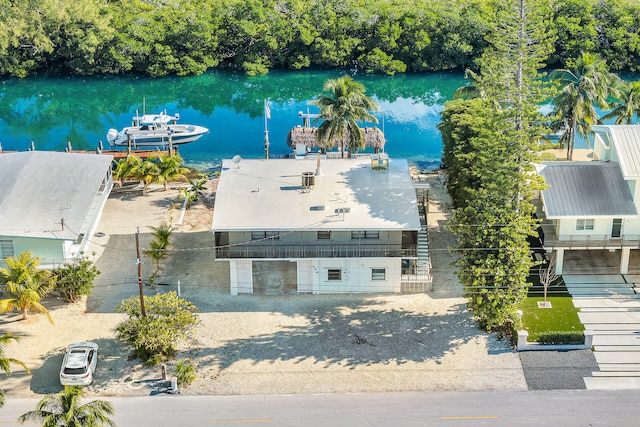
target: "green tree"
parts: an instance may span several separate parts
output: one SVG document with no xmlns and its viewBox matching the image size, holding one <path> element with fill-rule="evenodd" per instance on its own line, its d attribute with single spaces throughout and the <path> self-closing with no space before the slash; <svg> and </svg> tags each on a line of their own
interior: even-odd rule
<svg viewBox="0 0 640 427">
<path fill-rule="evenodd" d="M 310 103 L 320 108 L 318 120 L 323 120 L 318 129 L 317 136 L 320 146 L 331 148 L 336 141 L 342 145 L 346 140 L 346 147 L 341 146 L 343 157 L 345 148 L 351 153 L 365 147 L 365 139 L 363 131 L 358 125 L 358 121 L 378 123 L 378 119 L 369 112 L 378 110 L 378 106 L 374 100 L 365 95 L 365 86 L 348 76 L 343 76 L 336 79 L 329 79 L 324 84 L 324 90 L 332 94 L 328 96 L 321 96 Z"/>
<path fill-rule="evenodd" d="M 605 62 L 597 54 L 589 53 L 584 53 L 576 62 L 575 70 L 563 69 L 552 71 L 551 78 L 560 86 L 560 91 L 553 100 L 554 107 L 553 114 L 557 119 L 556 126 L 566 124 L 565 129 L 558 142 L 567 149 L 567 160 L 572 160 L 575 141 L 576 132 L 587 139 L 591 130 L 591 126 L 600 122 L 596 107 L 604 109 L 608 107 L 608 97 L 616 94 L 616 88 L 620 84 L 617 76 L 609 71 Z"/>
<path fill-rule="evenodd" d="M 48 311 L 40 302 L 55 286 L 56 278 L 51 271 L 44 269 L 39 269 L 40 257 L 32 257 L 31 251 L 26 251 L 12 257 L 5 258 L 6 268 L 0 268 L 0 282 L 3 286 L 3 292 L 7 294 L 11 297 L 0 301 L 0 312 L 9 312 L 15 310 L 22 312 L 22 318 L 26 320 L 28 317 L 29 310 L 45 314 L 51 323 L 54 323 Z"/>
<path fill-rule="evenodd" d="M 146 195 L 149 185 L 156 182 L 160 181 L 160 170 L 158 166 L 150 159 L 146 159 L 135 165 L 132 170 L 132 174 L 135 178 L 140 180 L 143 184 L 143 195 Z"/>
<path fill-rule="evenodd" d="M 197 193 L 193 191 L 189 188 L 182 188 L 179 194 L 179 197 L 185 199 L 186 206 L 187 210 L 191 205 L 192 203 L 198 199 L 197 194 Z"/>
<path fill-rule="evenodd" d="M 10 333 L 6 333 L 0 337 L 0 368 L 8 377 L 11 373 L 11 363 L 19 365 L 24 368 L 27 373 L 30 374 L 30 370 L 23 362 L 13 358 L 7 357 L 6 352 L 6 348 L 7 344 L 11 341 L 17 341 L 20 339 L 14 336 Z M 0 389 L 0 408 L 4 405 L 5 400 L 4 397 L 4 393 L 2 389 Z"/>
<path fill-rule="evenodd" d="M 198 200 L 200 195 L 202 195 L 207 188 L 206 186 L 207 180 L 204 178 L 198 178 L 200 179 L 193 180 L 189 180 L 190 188 L 188 189 L 194 196 L 194 201 Z"/>
<path fill-rule="evenodd" d="M 56 290 L 67 302 L 75 302 L 85 295 L 89 295 L 93 287 L 93 281 L 100 272 L 95 266 L 93 262 L 87 259 L 83 259 L 73 264 L 66 264 L 56 272 L 57 274 Z"/>
<path fill-rule="evenodd" d="M 26 422 L 33 421 L 40 423 L 44 427 L 89 427 L 116 426 L 116 424 L 111 418 L 114 414 L 113 406 L 109 402 L 101 400 L 95 400 L 82 404 L 81 400 L 86 394 L 85 389 L 79 386 L 65 386 L 64 390 L 56 394 L 49 394 L 42 398 L 37 404 L 35 409 L 24 414 L 19 417 L 18 421 L 23 424 Z"/>
<path fill-rule="evenodd" d="M 113 178 L 120 181 L 120 186 L 123 187 L 126 179 L 135 177 L 135 172 L 142 162 L 140 158 L 134 155 L 130 154 L 127 157 L 116 162 L 112 174 Z"/>
<path fill-rule="evenodd" d="M 173 229 L 169 223 L 163 222 L 157 227 L 150 227 L 153 231 L 154 240 L 150 244 L 150 248 L 144 251 L 154 262 L 155 266 L 155 269 L 151 276 L 150 281 L 154 282 L 157 275 L 160 269 L 160 262 L 168 256 L 168 250 L 170 243 L 170 239 Z"/>
<path fill-rule="evenodd" d="M 184 161 L 180 155 L 176 154 L 164 154 L 160 152 L 149 158 L 155 162 L 159 171 L 158 179 L 163 185 L 166 192 L 168 188 L 168 182 L 178 180 L 187 180 L 185 174 L 190 173 L 188 168 L 183 167 Z"/>
<path fill-rule="evenodd" d="M 530 202 L 534 191 L 540 188 L 539 180 L 529 172 L 529 163 L 542 119 L 536 105 L 549 92 L 542 86 L 540 70 L 551 49 L 553 37 L 547 30 L 549 10 L 543 1 L 536 0 L 501 0 L 496 3 L 498 12 L 487 40 L 490 45 L 478 61 L 480 72 L 472 75 L 476 88 L 471 99 L 457 99 L 446 104 L 439 127 L 443 134 L 444 150 L 443 159 L 448 166 L 449 190 L 456 208 L 449 227 L 458 237 L 459 256 L 455 262 L 458 277 L 464 288 L 469 307 L 481 327 L 490 330 L 498 329 L 513 318 L 517 305 L 525 298 L 528 286 L 527 279 L 532 262 L 526 238 L 536 233 L 537 222 L 532 215 L 536 210 Z"/>
<path fill-rule="evenodd" d="M 196 313 L 198 309 L 191 303 L 178 297 L 175 291 L 156 295 L 145 298 L 145 305 L 146 317 L 142 317 L 139 298 L 135 296 L 121 302 L 116 308 L 116 312 L 125 314 L 129 317 L 116 327 L 116 334 L 119 339 L 133 346 L 136 355 L 149 364 L 156 364 L 163 358 L 174 356 L 178 344 L 192 336 L 199 321 Z"/>
<path fill-rule="evenodd" d="M 640 113 L 640 82 L 636 81 L 622 84 L 618 91 L 618 98 L 610 103 L 611 111 L 602 117 L 602 121 L 615 118 L 615 124 L 631 124 L 635 116 L 637 118 Z"/>
</svg>

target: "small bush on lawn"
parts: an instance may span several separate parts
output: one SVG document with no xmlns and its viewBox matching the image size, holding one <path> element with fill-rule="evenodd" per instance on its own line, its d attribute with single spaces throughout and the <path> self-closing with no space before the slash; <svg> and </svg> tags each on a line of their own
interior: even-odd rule
<svg viewBox="0 0 640 427">
<path fill-rule="evenodd" d="M 177 382 L 180 387 L 183 387 L 192 383 L 196 378 L 195 368 L 194 367 L 189 359 L 184 359 L 176 364 L 176 372 Z"/>
<path fill-rule="evenodd" d="M 539 334 L 538 339 L 539 344 L 584 344 L 584 333 L 576 331 L 553 331 L 551 332 L 546 332 Z"/>
</svg>

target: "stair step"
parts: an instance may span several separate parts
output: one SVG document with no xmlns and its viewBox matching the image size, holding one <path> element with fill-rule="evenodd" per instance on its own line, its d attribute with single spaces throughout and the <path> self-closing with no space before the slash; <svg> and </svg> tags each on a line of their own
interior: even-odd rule
<svg viewBox="0 0 640 427">
<path fill-rule="evenodd" d="M 586 330 L 601 331 L 640 331 L 640 325 L 636 324 L 626 324 L 604 323 L 584 323 Z"/>
<path fill-rule="evenodd" d="M 632 377 L 634 378 L 626 377 L 617 378 L 595 377 L 583 377 L 587 389 L 592 390 L 617 390 L 636 389 L 640 389 L 640 378 Z"/>
<path fill-rule="evenodd" d="M 626 363 L 610 363 L 604 364 L 599 364 L 600 371 L 605 372 L 640 372 L 640 364 Z"/>
<path fill-rule="evenodd" d="M 640 346 L 640 335 L 636 334 L 626 334 L 622 335 L 595 335 L 593 339 L 593 346 L 607 346 L 611 345 L 622 346 Z"/>
<path fill-rule="evenodd" d="M 633 345 L 594 345 L 595 351 L 600 352 L 640 352 L 640 345 L 635 346 Z"/>
<path fill-rule="evenodd" d="M 640 366 L 640 352 L 619 352 L 595 352 L 594 354 L 596 361 L 600 364 L 632 364 Z"/>
<path fill-rule="evenodd" d="M 599 371 L 595 371 L 590 374 L 594 377 L 640 377 L 640 371 L 636 372 L 632 371 L 621 371 L 623 372 L 617 371 L 609 371 L 605 372 Z"/>
</svg>

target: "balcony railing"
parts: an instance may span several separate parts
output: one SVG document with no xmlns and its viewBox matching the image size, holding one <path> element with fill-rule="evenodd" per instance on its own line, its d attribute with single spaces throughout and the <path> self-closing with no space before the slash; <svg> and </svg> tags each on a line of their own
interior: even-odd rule
<svg viewBox="0 0 640 427">
<path fill-rule="evenodd" d="M 554 225 L 542 223 L 542 227 L 544 234 L 544 246 L 548 248 L 560 247 L 565 248 L 590 248 L 595 249 L 599 248 L 606 249 L 618 249 L 624 247 L 640 247 L 640 235 L 636 234 L 624 234 L 619 237 L 613 237 L 609 234 L 568 234 L 556 235 Z"/>
<path fill-rule="evenodd" d="M 414 258 L 418 255 L 415 245 L 409 248 L 404 248 L 399 244 L 356 244 L 334 245 L 278 245 L 276 244 L 268 246 L 264 245 L 244 245 L 237 245 L 220 247 L 216 248 L 216 258 L 221 259 L 256 258 L 282 258 L 286 259 L 301 258 L 348 258 L 371 257 L 391 257 Z"/>
</svg>

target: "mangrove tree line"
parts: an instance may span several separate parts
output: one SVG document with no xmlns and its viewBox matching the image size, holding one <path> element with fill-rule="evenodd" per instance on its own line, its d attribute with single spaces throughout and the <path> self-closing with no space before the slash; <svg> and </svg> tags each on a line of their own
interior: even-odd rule
<svg viewBox="0 0 640 427">
<path fill-rule="evenodd" d="M 155 76 L 200 74 L 213 67 L 237 70 L 251 75 L 264 74 L 271 68 L 342 67 L 387 73 L 435 71 L 474 67 L 486 47 L 493 17 L 500 8 L 500 0 L 134 0 L 0 0 L 0 75 L 24 77 L 35 73 L 55 71 L 79 75 L 133 73 Z M 635 0 L 549 0 L 551 9 L 550 30 L 558 36 L 544 66 L 570 67 L 583 51 L 598 52 L 613 70 L 637 71 L 640 67 L 640 4 Z"/>
</svg>

